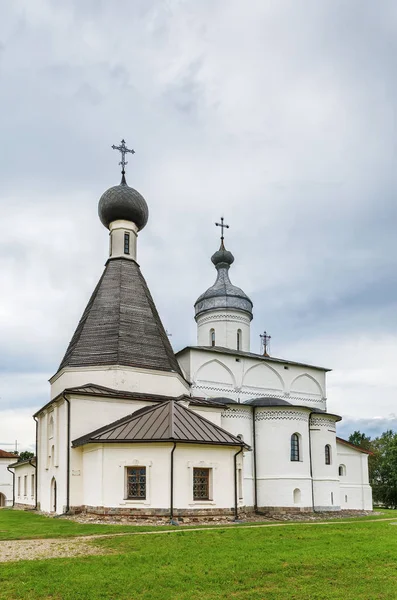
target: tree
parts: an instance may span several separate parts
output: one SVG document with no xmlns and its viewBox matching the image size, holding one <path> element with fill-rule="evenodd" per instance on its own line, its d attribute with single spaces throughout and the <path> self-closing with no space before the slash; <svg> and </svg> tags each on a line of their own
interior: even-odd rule
<svg viewBox="0 0 397 600">
<path fill-rule="evenodd" d="M 349 436 L 349 440 L 348 441 L 353 444 L 366 450 L 370 451 L 372 446 L 371 441 L 371 437 L 359 431 L 355 431 L 354 433 Z"/>
<path fill-rule="evenodd" d="M 372 442 L 372 470 L 370 482 L 373 489 L 373 497 L 375 502 L 381 503 L 387 507 L 397 508 L 397 434 L 390 429 Z"/>
<path fill-rule="evenodd" d="M 34 453 L 33 453 L 29 451 L 24 451 L 20 453 L 18 457 L 18 462 L 25 461 L 23 460 L 28 460 L 34 457 Z"/>
</svg>

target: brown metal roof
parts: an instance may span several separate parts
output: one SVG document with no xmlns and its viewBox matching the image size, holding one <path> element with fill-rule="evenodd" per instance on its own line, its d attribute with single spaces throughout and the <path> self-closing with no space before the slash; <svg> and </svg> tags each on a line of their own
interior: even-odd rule
<svg viewBox="0 0 397 600">
<path fill-rule="evenodd" d="M 110 388 L 96 384 L 89 383 L 84 385 L 65 389 L 65 393 L 71 393 L 81 395 L 85 395 L 107 397 L 114 397 L 135 400 L 141 400 L 159 403 L 171 400 L 184 400 L 193 405 L 201 406 L 220 407 L 220 402 L 216 399 L 208 398 L 192 397 L 187 395 L 183 395 L 176 397 L 154 394 L 127 391 Z"/>
<path fill-rule="evenodd" d="M 0 449 L 0 458 L 16 458 L 17 456 L 16 454 L 3 450 Z"/>
<path fill-rule="evenodd" d="M 67 367 L 84 367 L 108 365 L 119 365 L 173 372 L 183 376 L 147 285 L 138 265 L 135 261 L 122 258 L 108 260 L 103 274 L 89 301 L 58 370 Z"/>
<path fill-rule="evenodd" d="M 360 447 L 352 443 L 337 436 L 336 439 L 336 441 L 340 443 L 350 447 L 353 449 L 366 454 L 371 455 L 374 453 L 370 451 Z"/>
<path fill-rule="evenodd" d="M 182 405 L 181 403 L 175 400 L 170 400 L 152 407 L 145 407 L 128 416 L 73 441 L 74 447 L 90 443 L 167 442 L 165 441 L 202 444 L 236 446 L 242 446 L 249 448 L 242 440 Z"/>
</svg>

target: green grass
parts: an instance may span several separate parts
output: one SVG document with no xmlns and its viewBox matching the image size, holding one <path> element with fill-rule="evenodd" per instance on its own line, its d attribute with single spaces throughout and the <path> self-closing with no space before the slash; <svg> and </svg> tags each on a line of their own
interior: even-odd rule
<svg viewBox="0 0 397 600">
<path fill-rule="evenodd" d="M 192 532 L 185 530 L 159 535 L 141 535 L 103 538 L 91 542 L 114 554 L 99 556 L 4 563 L 0 567 L 0 600 L 28 599 L 87 600 L 271 600 L 298 599 L 389 600 L 397 598 L 397 526 L 391 526 L 390 522 L 355 521 L 344 524 L 336 522 L 329 524 L 296 524 L 283 527 L 239 528 Z"/>
</svg>

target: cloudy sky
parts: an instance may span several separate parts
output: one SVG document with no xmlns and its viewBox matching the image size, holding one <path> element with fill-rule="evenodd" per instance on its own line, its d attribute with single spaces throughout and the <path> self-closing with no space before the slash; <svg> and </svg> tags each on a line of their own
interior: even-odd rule
<svg viewBox="0 0 397 600">
<path fill-rule="evenodd" d="M 143 0 L 106 2 L 101 0 L 14 0 L 0 5 L 0 200 L 2 224 L 0 242 L 0 448 L 18 439 L 21 449 L 34 444 L 33 412 L 49 400 L 48 378 L 54 374 L 107 257 L 108 237 L 96 214 L 101 192 L 119 181 L 118 156 L 109 148 L 123 137 L 136 151 L 127 168 L 127 181 L 147 198 L 151 219 L 139 239 L 139 260 L 175 349 L 196 342 L 192 303 L 216 278 L 209 258 L 217 247 L 219 233 L 213 223 L 223 214 L 230 225 L 226 241 L 236 258 L 230 278 L 247 292 L 255 303 L 251 350 L 259 351 L 259 333 L 266 328 L 272 335 L 272 355 L 332 367 L 328 380 L 328 409 L 345 417 L 339 433 L 347 436 L 355 427 L 374 435 L 397 424 L 397 267 L 396 138 L 397 6 L 394 0 L 377 3 L 359 0 Z"/>
</svg>

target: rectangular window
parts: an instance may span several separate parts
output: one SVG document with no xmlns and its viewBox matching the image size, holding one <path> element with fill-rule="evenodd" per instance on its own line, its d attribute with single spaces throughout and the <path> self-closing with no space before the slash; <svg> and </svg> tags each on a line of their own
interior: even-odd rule
<svg viewBox="0 0 397 600">
<path fill-rule="evenodd" d="M 35 496 L 35 476 L 33 473 L 31 476 L 31 497 L 34 498 Z"/>
<path fill-rule="evenodd" d="M 130 234 L 127 232 L 125 232 L 124 235 L 124 254 L 130 254 Z"/>
<path fill-rule="evenodd" d="M 24 477 L 24 495 L 26 498 L 27 494 L 27 480 L 28 478 L 26 474 Z"/>
<path fill-rule="evenodd" d="M 193 468 L 193 501 L 210 500 L 210 468 Z"/>
<path fill-rule="evenodd" d="M 21 496 L 21 478 L 19 475 L 18 480 L 18 496 Z"/>
<path fill-rule="evenodd" d="M 127 499 L 133 499 L 142 500 L 146 499 L 146 467 L 127 467 Z"/>
</svg>

